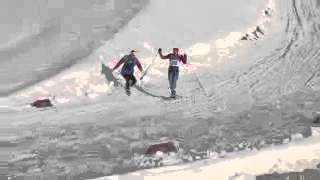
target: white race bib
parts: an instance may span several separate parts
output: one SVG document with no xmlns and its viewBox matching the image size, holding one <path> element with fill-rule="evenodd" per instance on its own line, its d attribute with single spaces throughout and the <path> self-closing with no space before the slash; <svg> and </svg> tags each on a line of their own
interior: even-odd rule
<svg viewBox="0 0 320 180">
<path fill-rule="evenodd" d="M 179 63 L 180 63 L 178 59 L 170 59 L 170 66 L 174 66 L 179 67 Z"/>
</svg>

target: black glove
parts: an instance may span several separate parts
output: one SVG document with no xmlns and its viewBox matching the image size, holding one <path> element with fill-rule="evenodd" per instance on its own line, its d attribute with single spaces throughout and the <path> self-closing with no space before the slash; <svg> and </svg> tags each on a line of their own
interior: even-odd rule
<svg viewBox="0 0 320 180">
<path fill-rule="evenodd" d="M 158 53 L 161 53 L 162 51 L 162 49 L 160 47 L 158 50 Z"/>
</svg>

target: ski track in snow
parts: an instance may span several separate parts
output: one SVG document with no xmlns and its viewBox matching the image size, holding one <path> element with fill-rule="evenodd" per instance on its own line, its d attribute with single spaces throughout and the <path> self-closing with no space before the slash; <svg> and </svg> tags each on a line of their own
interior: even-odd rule
<svg viewBox="0 0 320 180">
<path fill-rule="evenodd" d="M 318 60 L 320 55 L 319 44 L 319 31 L 314 27 L 319 27 L 319 22 L 317 19 L 319 12 L 315 5 L 316 1 L 295 2 L 297 1 L 285 1 L 279 5 L 284 7 L 290 7 L 287 9 L 283 9 L 283 13 L 288 13 L 287 20 L 286 34 L 281 37 L 286 37 L 273 52 L 271 52 L 268 56 L 258 60 L 258 62 L 249 68 L 249 71 L 246 71 L 236 78 L 249 86 L 250 91 L 257 91 L 257 95 L 261 91 L 268 91 L 263 94 L 261 99 L 267 99 L 267 97 L 279 93 L 276 97 L 294 92 L 299 89 L 303 89 L 305 85 L 309 85 L 315 75 L 314 72 L 318 71 Z M 310 20 L 308 21 L 301 21 L 303 20 Z M 290 4 L 286 6 L 286 3 Z"/>
</svg>

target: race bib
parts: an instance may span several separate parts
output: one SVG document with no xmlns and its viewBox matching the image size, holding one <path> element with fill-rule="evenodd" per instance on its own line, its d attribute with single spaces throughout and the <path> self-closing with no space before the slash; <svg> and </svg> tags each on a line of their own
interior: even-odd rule
<svg viewBox="0 0 320 180">
<path fill-rule="evenodd" d="M 177 66 L 178 68 L 179 64 L 179 60 L 175 59 L 171 59 L 170 62 L 170 66 Z"/>
</svg>

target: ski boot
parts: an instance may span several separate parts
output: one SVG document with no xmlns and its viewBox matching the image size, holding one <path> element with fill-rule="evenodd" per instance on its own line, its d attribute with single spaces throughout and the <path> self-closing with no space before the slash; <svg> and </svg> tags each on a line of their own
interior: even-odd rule
<svg viewBox="0 0 320 180">
<path fill-rule="evenodd" d="M 129 88 L 126 88 L 126 93 L 129 97 L 131 94 L 131 92 Z"/>
<path fill-rule="evenodd" d="M 175 90 L 171 90 L 171 93 L 170 98 L 175 99 L 176 97 L 176 91 Z"/>
</svg>

